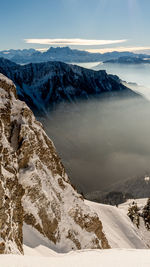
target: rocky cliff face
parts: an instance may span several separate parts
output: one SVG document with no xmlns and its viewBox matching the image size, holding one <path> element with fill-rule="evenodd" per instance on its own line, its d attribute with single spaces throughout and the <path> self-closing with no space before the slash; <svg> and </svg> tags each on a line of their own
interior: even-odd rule
<svg viewBox="0 0 150 267">
<path fill-rule="evenodd" d="M 102 93 L 107 92 L 111 92 L 124 90 L 128 94 L 133 95 L 137 95 L 122 84 L 117 76 L 112 75 L 108 75 L 104 70 L 96 71 L 90 70 L 73 65 L 69 65 L 61 62 L 48 62 L 36 64 L 30 64 L 22 66 L 16 64 L 6 59 L 0 58 L 0 72 L 9 77 L 15 83 L 17 91 L 18 97 L 22 100 L 26 102 L 29 107 L 33 110 L 45 113 L 57 103 L 63 101 L 74 102 L 80 99 L 87 99 L 94 96 L 98 97 Z"/>
<path fill-rule="evenodd" d="M 52 142 L 47 136 L 44 131 L 41 124 L 36 120 L 33 114 L 26 104 L 17 99 L 15 88 L 11 81 L 0 75 L 0 114 L 1 118 L 0 123 L 0 167 L 0 247 L 0 253 L 23 253 L 22 244 L 23 235 L 22 230 L 23 221 L 39 231 L 42 235 L 48 239 L 52 247 L 58 251 L 68 251 L 72 249 L 95 248 L 109 248 L 108 242 L 103 232 L 102 224 L 97 214 L 91 211 L 89 207 L 85 205 L 81 196 L 75 191 L 70 183 L 66 173 Z"/>
<path fill-rule="evenodd" d="M 23 209 L 22 205 L 21 200 L 23 193 L 23 189 L 18 180 L 19 176 L 18 175 L 18 162 L 16 152 L 17 146 L 17 139 L 14 135 L 14 129 L 15 118 L 12 122 L 12 116 L 13 102 L 15 105 L 16 98 L 16 94 L 14 85 L 10 81 L 5 79 L 1 74 L 0 77 L 0 253 L 23 252 L 22 247 L 22 236 L 23 214 Z"/>
</svg>

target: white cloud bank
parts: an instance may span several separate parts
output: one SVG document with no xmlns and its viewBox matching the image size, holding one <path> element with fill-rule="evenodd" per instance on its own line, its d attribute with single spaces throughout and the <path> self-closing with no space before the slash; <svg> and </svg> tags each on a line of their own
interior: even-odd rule
<svg viewBox="0 0 150 267">
<path fill-rule="evenodd" d="M 73 45 L 86 46 L 101 45 L 105 45 L 114 44 L 123 43 L 127 41 L 126 39 L 116 40 L 98 40 L 80 39 L 76 38 L 68 39 L 44 39 L 40 38 L 42 39 L 24 39 L 26 43 L 35 44 L 52 45 L 62 46 L 67 45 Z"/>
</svg>

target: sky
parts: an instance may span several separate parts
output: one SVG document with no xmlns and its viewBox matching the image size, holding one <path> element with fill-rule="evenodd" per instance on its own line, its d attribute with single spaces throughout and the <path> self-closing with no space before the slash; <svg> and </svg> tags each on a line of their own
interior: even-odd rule
<svg viewBox="0 0 150 267">
<path fill-rule="evenodd" d="M 4 0 L 6 1 L 0 0 L 0 34 L 1 38 L 0 45 L 0 50 L 11 49 L 35 48 L 44 50 L 52 46 L 68 46 L 72 48 L 86 50 L 93 52 L 104 52 L 116 50 L 121 51 L 146 51 L 150 52 L 150 36 L 149 32 L 150 26 L 150 18 L 149 14 L 150 10 L 150 0 Z"/>
</svg>

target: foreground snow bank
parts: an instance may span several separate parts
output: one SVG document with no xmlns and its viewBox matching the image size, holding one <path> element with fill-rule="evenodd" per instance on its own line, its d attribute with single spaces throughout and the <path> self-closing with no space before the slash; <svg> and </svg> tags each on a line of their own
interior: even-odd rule
<svg viewBox="0 0 150 267">
<path fill-rule="evenodd" d="M 139 267 L 150 267 L 150 250 L 146 250 L 116 249 L 112 249 L 110 250 L 85 250 L 73 252 L 65 254 L 57 254 L 53 255 L 50 253 L 49 257 L 29 256 L 24 256 L 4 255 L 0 256 L 0 266 L 5 267 L 42 267 L 40 266 L 49 267 L 105 267 Z"/>
</svg>

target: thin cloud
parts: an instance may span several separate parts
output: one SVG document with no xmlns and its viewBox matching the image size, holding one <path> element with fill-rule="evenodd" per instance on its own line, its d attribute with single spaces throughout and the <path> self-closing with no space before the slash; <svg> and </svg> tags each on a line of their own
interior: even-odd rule
<svg viewBox="0 0 150 267">
<path fill-rule="evenodd" d="M 75 38 L 71 39 L 24 39 L 26 43 L 34 44 L 51 45 L 55 45 L 59 46 L 70 45 L 89 46 L 98 45 L 105 45 L 114 44 L 123 43 L 127 41 L 126 39 L 116 40 L 98 40 L 80 39 Z"/>
<path fill-rule="evenodd" d="M 140 52 L 138 53 L 143 52 L 150 51 L 150 46 L 147 47 L 146 45 L 146 47 L 142 46 L 140 47 L 137 46 L 133 47 L 120 47 L 110 48 L 94 49 L 86 49 L 86 51 L 93 53 L 103 53 L 116 51 L 121 52 L 127 51 L 130 52 Z"/>
</svg>

